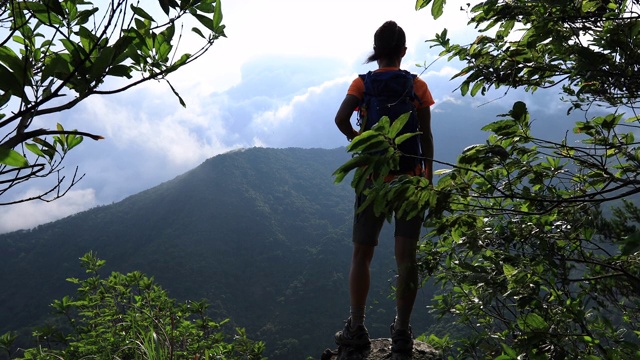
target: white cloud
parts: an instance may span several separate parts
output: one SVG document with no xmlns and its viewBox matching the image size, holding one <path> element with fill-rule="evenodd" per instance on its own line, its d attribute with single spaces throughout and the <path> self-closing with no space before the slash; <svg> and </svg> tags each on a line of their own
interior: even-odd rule
<svg viewBox="0 0 640 360">
<path fill-rule="evenodd" d="M 445 77 L 450 78 L 459 72 L 460 70 L 450 66 L 444 66 L 437 71 L 433 70 L 429 71 L 423 76 L 427 78 L 432 77 Z"/>
<path fill-rule="evenodd" d="M 463 102 L 461 97 L 456 97 L 449 95 L 447 95 L 440 99 L 437 104 L 441 104 L 440 105 L 444 103 L 449 102 L 456 104 L 462 104 Z"/>
<path fill-rule="evenodd" d="M 313 97 L 317 97 L 321 96 L 323 92 L 338 85 L 347 86 L 353 78 L 358 75 L 353 75 L 330 80 L 324 82 L 318 86 L 314 86 L 307 88 L 305 92 L 301 95 L 294 96 L 288 103 L 282 105 L 275 109 L 262 112 L 255 114 L 252 120 L 252 127 L 264 131 L 285 125 L 294 120 L 295 112 L 296 108 L 302 107 Z"/>
<path fill-rule="evenodd" d="M 346 141 L 336 128 L 333 119 L 350 81 L 358 74 L 374 68 L 375 64 L 362 64 L 372 47 L 374 31 L 386 20 L 395 20 L 405 29 L 409 50 L 403 65 L 414 72 L 413 64 L 434 61 L 438 52 L 423 42 L 447 26 L 450 36 L 474 36 L 465 30 L 466 15 L 457 10 L 467 1 L 450 0 L 441 19 L 434 21 L 428 9 L 414 12 L 415 0 L 368 0 L 311 2 L 295 0 L 245 0 L 222 2 L 227 37 L 217 41 L 206 55 L 170 76 L 170 80 L 187 104 L 186 108 L 181 107 L 168 85 L 162 82 L 149 82 L 117 95 L 89 98 L 72 110 L 37 119 L 37 123 L 50 127 L 59 121 L 68 129 L 75 128 L 105 136 L 105 140 L 94 142 L 88 140 L 69 154 L 65 164 L 69 170 L 78 166 L 86 175 L 82 182 L 64 198 L 50 204 L 33 203 L 2 208 L 1 229 L 15 229 L 53 220 L 52 213 L 60 217 L 98 205 L 110 203 L 168 180 L 198 165 L 209 157 L 234 149 L 246 147 L 334 147 L 346 145 Z M 449 94 L 456 85 L 448 80 L 456 69 L 440 59 L 424 75 L 438 103 L 455 99 Z M 186 51 L 195 44 L 186 29 L 182 51 Z"/>
<path fill-rule="evenodd" d="M 218 40 L 207 54 L 184 70 L 171 77 L 179 88 L 195 87 L 203 94 L 227 90 L 241 81 L 241 67 L 249 61 L 275 55 L 282 57 L 327 57 L 338 58 L 349 63 L 361 63 L 371 49 L 375 30 L 387 20 L 395 20 L 406 31 L 408 44 L 419 44 L 432 37 L 444 27 L 448 28 L 450 36 L 463 35 L 469 37 L 469 31 L 461 32 L 466 26 L 466 14 L 458 10 L 469 0 L 450 0 L 446 5 L 444 14 L 439 20 L 433 20 L 429 9 L 414 11 L 415 0 L 397 0 L 392 4 L 384 0 L 362 0 L 354 1 L 330 0 L 319 2 L 292 0 L 245 0 L 222 2 L 226 37 Z M 425 52 L 412 53 L 416 49 L 409 48 L 410 58 L 419 63 L 436 57 Z"/>
<path fill-rule="evenodd" d="M 84 210 L 97 205 L 94 189 L 85 189 L 83 190 L 70 190 L 64 197 L 52 202 L 31 201 L 10 206 L 0 207 L 0 233 L 23 229 L 31 228 L 41 224 L 57 220 Z M 27 198 L 31 196 L 37 196 L 40 192 L 36 189 L 32 189 L 20 195 L 20 198 Z"/>
<path fill-rule="evenodd" d="M 120 148 L 127 148 L 131 151 L 145 151 L 163 156 L 171 165 L 187 164 L 193 166 L 199 163 L 204 159 L 229 149 L 220 143 L 219 139 L 225 136 L 225 131 L 216 120 L 219 109 L 213 108 L 202 109 L 197 102 L 192 102 L 192 106 L 186 110 L 180 107 L 176 108 L 166 105 L 165 101 L 142 97 L 146 102 L 136 101 L 135 105 L 118 102 L 103 97 L 89 98 L 86 104 L 86 114 L 99 123 L 98 131 L 105 134 L 106 138 Z M 171 96 L 159 97 L 165 100 Z"/>
</svg>

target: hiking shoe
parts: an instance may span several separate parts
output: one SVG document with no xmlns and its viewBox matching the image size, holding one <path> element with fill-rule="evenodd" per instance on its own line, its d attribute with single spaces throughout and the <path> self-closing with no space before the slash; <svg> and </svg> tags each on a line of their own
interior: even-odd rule
<svg viewBox="0 0 640 360">
<path fill-rule="evenodd" d="M 412 331 L 410 325 L 408 329 L 401 329 L 395 330 L 395 321 L 390 327 L 392 344 L 391 349 L 393 353 L 401 353 L 408 354 L 412 353 L 413 349 L 413 336 Z"/>
<path fill-rule="evenodd" d="M 351 318 L 345 321 L 345 326 L 343 330 L 339 331 L 335 334 L 335 340 L 337 345 L 342 346 L 362 347 L 367 346 L 371 344 L 368 332 L 364 325 L 358 325 L 355 329 L 351 330 Z"/>
</svg>

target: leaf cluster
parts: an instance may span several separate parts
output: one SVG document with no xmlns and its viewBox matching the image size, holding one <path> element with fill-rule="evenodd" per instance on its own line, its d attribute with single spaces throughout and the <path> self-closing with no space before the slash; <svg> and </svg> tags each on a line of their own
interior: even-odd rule
<svg viewBox="0 0 640 360">
<path fill-rule="evenodd" d="M 462 154 L 453 168 L 444 171 L 434 191 L 446 193 L 447 204 L 430 210 L 427 225 L 431 231 L 421 249 L 423 268 L 433 275 L 444 291 L 435 298 L 434 311 L 442 316 L 455 314 L 457 321 L 468 325 L 474 334 L 457 342 L 454 354 L 476 358 L 516 359 L 525 356 L 532 359 L 565 358 L 614 359 L 633 358 L 639 355 L 640 283 L 638 208 L 630 201 L 606 218 L 598 208 L 602 200 L 594 194 L 606 194 L 614 180 L 605 178 L 604 171 L 616 165 L 608 164 L 606 152 L 599 152 L 600 162 L 596 161 L 596 152 L 569 151 L 561 144 L 553 144 L 531 137 L 529 115 L 524 104 L 517 102 L 506 117 L 485 126 L 485 130 L 493 132 L 487 143 L 470 147 Z M 592 136 L 601 136 L 603 121 L 597 120 Z M 591 136 L 584 141 L 592 145 L 595 140 Z M 620 165 L 623 159 L 618 158 L 614 164 Z"/>
<path fill-rule="evenodd" d="M 640 58 L 640 1 L 601 0 L 559 1 L 551 0 L 533 1 L 491 0 L 480 2 L 473 6 L 469 4 L 465 10 L 470 18 L 468 24 L 481 32 L 471 44 L 453 44 L 445 28 L 430 41 L 435 46 L 442 48 L 440 55 L 459 60 L 467 65 L 452 78 L 461 78 L 460 90 L 462 94 L 485 94 L 492 87 L 524 88 L 528 91 L 560 85 L 566 97 L 571 103 L 571 109 L 581 108 L 597 102 L 611 106 L 631 106 L 637 103 L 640 93 L 640 82 L 635 75 L 639 70 Z M 433 17 L 441 16 L 444 1 L 420 0 L 416 2 L 417 10 L 431 5 Z"/>
<path fill-rule="evenodd" d="M 426 225 L 432 230 L 422 249 L 424 273 L 432 274 L 442 286 L 442 293 L 435 298 L 434 312 L 455 316 L 458 322 L 467 324 L 474 335 L 452 341 L 446 337 L 434 339 L 460 357 L 500 359 L 623 359 L 639 357 L 640 283 L 638 220 L 638 142 L 634 139 L 638 124 L 637 107 L 640 85 L 635 75 L 640 65 L 640 2 L 608 0 L 552 1 L 489 0 L 467 5 L 468 24 L 480 34 L 469 44 L 455 44 L 444 28 L 430 42 L 442 49 L 441 56 L 462 61 L 466 65 L 453 78 L 459 78 L 461 95 L 485 95 L 493 87 L 522 88 L 530 93 L 540 88 L 561 87 L 563 99 L 572 103 L 566 114 L 584 109 L 585 121 L 577 121 L 572 133 L 559 142 L 532 137 L 530 116 L 525 104 L 517 101 L 509 113 L 482 128 L 491 133 L 486 143 L 470 146 L 459 156 L 457 164 L 447 164 L 434 190 L 444 200 L 431 209 Z M 433 17 L 442 16 L 445 1 L 417 0 L 416 10 L 430 6 Z M 608 113 L 588 116 L 593 104 L 616 109 Z M 603 205 L 613 203 L 613 211 L 606 211 Z"/>
<path fill-rule="evenodd" d="M 366 195 L 366 200 L 360 205 L 359 212 L 373 203 L 375 214 L 386 216 L 389 220 L 394 212 L 401 217 L 410 218 L 414 216 L 435 203 L 435 197 L 428 191 L 423 191 L 430 187 L 428 179 L 418 176 L 394 175 L 394 171 L 398 170 L 400 157 L 404 155 L 399 149 L 397 145 L 420 133 L 409 133 L 398 135 L 400 131 L 409 118 L 409 112 L 400 116 L 392 122 L 387 116 L 382 117 L 376 125 L 354 138 L 347 148 L 348 152 L 352 153 L 353 158 L 334 171 L 335 183 L 341 182 L 351 171 L 355 170 L 351 184 L 358 194 Z"/>
<path fill-rule="evenodd" d="M 17 338 L 9 332 L 0 339 L 0 344 L 15 359 L 52 359 L 56 358 L 73 359 L 87 358 L 106 359 L 263 359 L 264 344 L 247 339 L 245 329 L 238 328 L 232 339 L 223 332 L 222 327 L 228 320 L 217 322 L 206 315 L 208 304 L 204 301 L 189 301 L 178 303 L 150 278 L 137 271 L 126 274 L 115 272 L 103 279 L 98 272 L 106 263 L 91 252 L 84 255 L 80 261 L 87 274 L 86 279 L 72 278 L 66 280 L 78 286 L 75 296 L 65 296 L 51 304 L 54 313 L 65 320 L 60 326 L 46 324 L 36 328 L 33 333 L 36 343 L 34 347 L 12 352 L 12 344 Z"/>
<path fill-rule="evenodd" d="M 443 270 L 438 279 L 460 290 L 439 299 L 440 311 L 450 311 L 452 306 L 464 312 L 463 321 L 480 321 L 502 331 L 504 354 L 516 353 L 543 358 L 591 357 L 596 358 L 622 358 L 637 356 L 637 329 L 640 271 L 637 260 L 637 218 L 624 217 L 625 212 L 617 211 L 613 219 L 604 218 L 597 208 L 602 201 L 636 193 L 635 173 L 627 170 L 637 162 L 633 156 L 636 146 L 630 135 L 619 136 L 613 129 L 621 117 L 612 114 L 576 124 L 576 133 L 588 135 L 583 141 L 584 147 L 567 147 L 565 141 L 558 144 L 530 137 L 528 114 L 521 115 L 522 103 L 516 103 L 508 119 L 500 120 L 483 127 L 494 133 L 480 149 L 503 148 L 508 157 L 490 161 L 476 154 L 463 154 L 458 163 L 472 169 L 455 169 L 437 185 L 453 189 L 449 210 L 451 215 L 433 222 L 435 229 L 432 234 L 446 250 Z M 474 341 L 484 345 L 493 332 L 480 331 Z M 611 232 L 611 223 L 625 224 Z M 465 191 L 461 192 L 455 182 L 462 182 Z M 617 168 L 624 168 L 623 172 L 613 172 Z M 609 150 L 624 148 L 620 153 Z M 482 299 L 481 304 L 469 299 Z M 629 202 L 628 209 L 636 208 Z"/>
<path fill-rule="evenodd" d="M 49 128 L 34 128 L 34 119 L 70 109 L 90 96 L 120 93 L 148 81 L 165 80 L 184 107 L 184 101 L 167 79 L 168 75 L 189 64 L 207 52 L 216 39 L 225 36 L 220 0 L 160 0 L 159 5 L 164 17 L 152 16 L 151 5 L 146 10 L 137 2 L 122 0 L 101 3 L 102 8 L 88 1 L 66 0 L 51 0 L 42 2 L 10 0 L 2 3 L 0 11 L 0 129 L 4 129 L 0 144 L 0 195 L 29 180 L 54 175 L 58 177 L 49 190 L 31 198 L 2 202 L 6 204 L 36 199 L 51 201 L 64 195 L 78 180 L 75 174 L 65 189 L 61 173 L 63 156 L 86 136 L 98 141 L 101 136 L 74 130 L 64 130 L 61 126 Z M 200 25 L 191 30 L 202 39 L 201 46 L 194 53 L 181 53 L 178 48 L 183 35 L 182 26 L 191 17 Z"/>
</svg>

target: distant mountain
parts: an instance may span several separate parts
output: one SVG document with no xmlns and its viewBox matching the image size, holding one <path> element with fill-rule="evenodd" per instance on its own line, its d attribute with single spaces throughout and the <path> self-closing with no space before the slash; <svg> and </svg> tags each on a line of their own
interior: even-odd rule
<svg viewBox="0 0 640 360">
<path fill-rule="evenodd" d="M 231 152 L 211 158 L 198 167 L 170 181 L 111 205 L 98 207 L 34 229 L 0 235 L 0 333 L 20 329 L 28 335 L 28 328 L 47 320 L 51 301 L 73 292 L 73 287 L 64 279 L 83 276 L 77 259 L 92 249 L 107 262 L 106 271 L 125 272 L 139 270 L 154 277 L 172 296 L 181 300 L 206 298 L 211 304 L 211 312 L 215 319 L 231 318 L 234 325 L 246 328 L 250 337 L 267 341 L 267 355 L 275 359 L 302 359 L 308 356 L 318 357 L 324 348 L 333 342 L 333 335 L 348 315 L 347 279 L 351 253 L 351 226 L 353 206 L 353 192 L 347 181 L 338 185 L 333 183 L 332 172 L 350 157 L 344 149 L 276 149 L 254 148 Z M 372 337 L 386 337 L 394 313 L 393 300 L 389 298 L 395 267 L 392 252 L 391 226 L 386 226 L 372 269 L 373 279 L 367 321 Z M 414 314 L 414 330 L 425 331 L 431 321 L 425 307 L 429 303 L 430 291 L 424 289 L 419 296 Z"/>
</svg>

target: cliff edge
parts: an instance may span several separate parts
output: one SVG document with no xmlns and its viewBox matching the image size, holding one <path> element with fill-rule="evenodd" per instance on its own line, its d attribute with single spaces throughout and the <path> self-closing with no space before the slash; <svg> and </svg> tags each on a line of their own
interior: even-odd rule
<svg viewBox="0 0 640 360">
<path fill-rule="evenodd" d="M 326 349 L 321 356 L 320 360 L 442 360 L 441 354 L 428 344 L 415 340 L 412 354 L 403 355 L 401 354 L 395 354 L 391 352 L 391 339 L 387 338 L 380 339 L 372 339 L 370 348 L 363 349 L 358 349 L 347 347 L 340 347 L 337 349 Z"/>
</svg>

